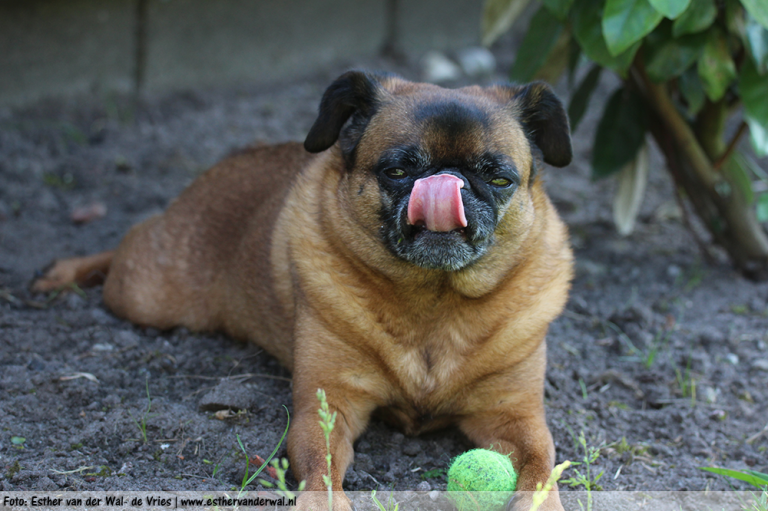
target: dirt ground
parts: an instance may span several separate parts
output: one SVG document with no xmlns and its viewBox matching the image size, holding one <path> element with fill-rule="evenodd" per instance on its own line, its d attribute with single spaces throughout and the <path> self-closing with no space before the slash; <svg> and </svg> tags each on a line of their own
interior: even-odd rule
<svg viewBox="0 0 768 511">
<path fill-rule="evenodd" d="M 115 247 L 129 226 L 163 209 L 199 173 L 231 151 L 254 142 L 302 140 L 314 118 L 320 96 L 340 68 L 304 81 L 267 87 L 197 91 L 148 98 L 138 110 L 127 98 L 94 92 L 93 96 L 43 102 L 21 110 L 0 109 L 0 490 L 227 490 L 240 486 L 246 466 L 238 438 L 250 455 L 268 456 L 280 440 L 291 405 L 290 375 L 261 350 L 215 334 L 141 329 L 114 317 L 104 306 L 99 288 L 54 297 L 32 296 L 25 289 L 30 279 L 56 257 L 86 254 Z M 550 327 L 547 390 L 548 421 L 557 445 L 557 459 L 579 461 L 584 455 L 577 439 L 583 431 L 587 445 L 601 448 L 591 474 L 605 471 L 598 483 L 606 490 L 714 490 L 746 487 L 698 469 L 708 465 L 768 472 L 768 434 L 758 434 L 768 423 L 768 286 L 743 279 L 722 260 L 712 266 L 704 263 L 689 231 L 683 225 L 659 156 L 654 154 L 651 182 L 635 233 L 624 239 L 616 235 L 611 222 L 612 181 L 592 183 L 589 176 L 590 144 L 602 107 L 598 98 L 574 137 L 576 158 L 568 169 L 546 169 L 549 192 L 570 229 L 577 258 L 577 274 L 566 312 Z M 444 470 L 453 457 L 472 447 L 460 433 L 450 430 L 412 439 L 376 421 L 357 442 L 354 465 L 346 475 L 345 489 L 446 489 Z M 72 222 L 73 211 L 96 204 L 106 206 L 106 215 L 81 225 Z M 415 79 L 413 70 L 380 60 L 366 65 L 396 69 Z M 607 97 L 611 82 L 603 83 L 597 97 Z"/>
</svg>

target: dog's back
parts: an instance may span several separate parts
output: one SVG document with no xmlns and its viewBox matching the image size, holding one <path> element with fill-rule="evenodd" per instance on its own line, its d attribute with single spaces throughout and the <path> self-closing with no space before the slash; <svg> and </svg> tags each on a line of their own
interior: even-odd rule
<svg viewBox="0 0 768 511">
<path fill-rule="evenodd" d="M 224 160 L 202 175 L 177 198 L 163 214 L 153 217 L 131 229 L 114 256 L 104 288 L 105 303 L 118 315 L 137 323 L 162 328 L 183 325 L 196 330 L 228 329 L 219 305 L 239 297 L 220 298 L 233 288 L 226 280 L 241 273 L 227 271 L 231 265 L 241 264 L 242 251 L 248 251 L 248 273 L 256 277 L 249 285 L 250 292 L 261 295 L 250 303 L 273 303 L 269 261 L 271 231 L 290 184 L 303 166 L 314 157 L 304 151 L 298 142 L 272 146 L 262 146 L 237 153 Z M 245 240 L 252 242 L 246 247 L 240 246 Z M 240 332 L 228 332 L 239 337 Z"/>
</svg>

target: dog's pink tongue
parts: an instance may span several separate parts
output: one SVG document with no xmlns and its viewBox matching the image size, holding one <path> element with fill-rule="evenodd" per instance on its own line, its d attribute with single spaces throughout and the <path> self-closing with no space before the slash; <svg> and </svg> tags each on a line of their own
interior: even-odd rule
<svg viewBox="0 0 768 511">
<path fill-rule="evenodd" d="M 412 225 L 423 222 L 429 231 L 446 232 L 459 228 L 466 227 L 467 223 L 460 191 L 464 184 L 460 178 L 449 174 L 440 174 L 417 180 L 414 185 L 408 202 L 408 223 Z"/>
</svg>

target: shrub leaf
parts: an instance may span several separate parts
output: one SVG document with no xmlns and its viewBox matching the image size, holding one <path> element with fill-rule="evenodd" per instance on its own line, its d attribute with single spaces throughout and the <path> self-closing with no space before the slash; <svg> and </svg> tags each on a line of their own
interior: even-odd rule
<svg viewBox="0 0 768 511">
<path fill-rule="evenodd" d="M 764 0 L 741 0 L 742 4 L 750 15 L 764 27 L 768 29 L 768 3 Z"/>
<path fill-rule="evenodd" d="M 680 90 L 688 105 L 688 110 L 689 114 L 694 115 L 700 111 L 704 104 L 706 98 L 701 80 L 695 67 L 691 67 L 681 75 L 678 83 Z"/>
<path fill-rule="evenodd" d="M 757 206 L 756 213 L 758 222 L 765 223 L 763 222 L 768 222 L 768 193 L 762 193 L 757 200 Z M 768 477 L 766 480 L 766 484 L 768 484 Z"/>
<path fill-rule="evenodd" d="M 768 30 L 757 22 L 749 15 L 746 20 L 745 33 L 745 41 L 751 56 L 758 70 L 759 74 L 765 74 L 768 69 Z"/>
<path fill-rule="evenodd" d="M 604 38 L 601 20 L 601 3 L 593 0 L 576 0 L 571 12 L 574 36 L 587 57 L 598 64 L 624 76 L 642 42 L 638 41 L 623 53 L 614 57 L 609 51 Z"/>
<path fill-rule="evenodd" d="M 593 92 L 598 83 L 602 68 L 598 65 L 594 65 L 583 79 L 574 93 L 568 107 L 568 114 L 572 132 L 575 132 L 586 110 Z"/>
<path fill-rule="evenodd" d="M 688 9 L 679 17 L 675 21 L 673 27 L 673 33 L 675 37 L 687 34 L 702 32 L 711 26 L 714 21 L 717 14 L 717 9 L 714 0 L 698 0 L 692 1 Z"/>
<path fill-rule="evenodd" d="M 653 30 L 663 18 L 662 14 L 655 10 L 648 0 L 606 0 L 602 21 L 602 26 L 605 40 L 609 51 L 612 56 L 618 56 Z"/>
<path fill-rule="evenodd" d="M 648 146 L 645 142 L 637 153 L 634 159 L 627 164 L 619 173 L 618 177 L 619 181 L 613 204 L 613 219 L 618 232 L 622 236 L 626 236 L 632 233 L 640 209 L 648 180 L 649 168 Z"/>
<path fill-rule="evenodd" d="M 594 179 L 602 178 L 619 171 L 627 164 L 634 159 L 638 151 L 644 142 L 647 123 L 647 110 L 641 97 L 636 93 L 630 90 L 622 88 L 615 91 L 606 105 L 603 116 L 598 125 L 594 142 L 592 163 Z"/>
<path fill-rule="evenodd" d="M 548 9 L 541 7 L 531 19 L 528 30 L 518 50 L 513 67 L 510 72 L 510 78 L 515 81 L 527 82 L 531 80 L 539 69 L 543 66 L 562 33 L 563 25 Z"/>
<path fill-rule="evenodd" d="M 673 20 L 680 16 L 689 6 L 692 0 L 650 0 L 651 5 L 659 12 L 663 14 L 665 17 Z"/>
<path fill-rule="evenodd" d="M 508 30 L 532 0 L 486 0 L 483 10 L 481 25 L 482 43 L 486 46 L 490 46 L 500 36 Z"/>
<path fill-rule="evenodd" d="M 567 18 L 569 12 L 573 4 L 573 0 L 543 0 L 544 5 L 555 17 L 564 22 Z"/>
<path fill-rule="evenodd" d="M 702 55 L 698 62 L 698 71 L 703 83 L 705 93 L 710 100 L 715 102 L 722 98 L 731 82 L 736 78 L 736 68 L 728 47 L 728 42 L 721 29 L 712 29 L 708 34 Z"/>
<path fill-rule="evenodd" d="M 768 74 L 764 75 L 759 74 L 753 62 L 749 59 L 745 59 L 739 78 L 739 88 L 744 108 L 744 117 L 750 128 L 750 135 L 755 152 L 760 157 L 768 155 L 768 93 Z"/>
<path fill-rule="evenodd" d="M 706 42 L 706 36 L 702 34 L 694 34 L 676 38 L 672 36 L 670 23 L 665 23 L 647 37 L 645 46 L 646 70 L 650 78 L 657 82 L 664 82 L 681 75 L 697 60 L 702 53 Z"/>
</svg>

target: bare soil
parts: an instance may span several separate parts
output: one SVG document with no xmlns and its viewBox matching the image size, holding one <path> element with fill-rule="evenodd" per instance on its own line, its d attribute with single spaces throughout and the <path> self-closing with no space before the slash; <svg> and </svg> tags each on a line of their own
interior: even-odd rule
<svg viewBox="0 0 768 511">
<path fill-rule="evenodd" d="M 231 151 L 255 142 L 302 140 L 312 122 L 321 93 L 342 68 L 304 81 L 267 87 L 195 91 L 148 98 L 136 109 L 128 98 L 103 94 L 43 102 L 21 110 L 0 110 L 0 490 L 227 490 L 240 486 L 246 466 L 237 438 L 251 456 L 267 457 L 280 440 L 291 405 L 290 375 L 267 353 L 217 334 L 142 329 L 114 317 L 102 302 L 100 288 L 46 297 L 29 295 L 26 286 L 53 258 L 93 253 L 115 247 L 129 227 L 163 208 L 201 172 Z M 577 273 L 567 310 L 550 328 L 546 395 L 549 424 L 556 442 L 558 461 L 582 459 L 579 434 L 601 451 L 592 472 L 605 471 L 599 483 L 605 490 L 690 490 L 746 488 L 738 483 L 699 470 L 710 465 L 768 472 L 768 434 L 757 435 L 768 423 L 768 286 L 745 280 L 721 258 L 715 265 L 705 265 L 689 231 L 683 225 L 662 163 L 655 153 L 651 181 L 635 232 L 627 238 L 618 237 L 610 221 L 614 182 L 590 182 L 590 148 L 595 126 L 612 83 L 605 81 L 574 139 L 576 159 L 568 169 L 546 169 L 549 193 L 569 226 L 577 258 Z M 412 439 L 375 421 L 357 442 L 355 460 L 346 477 L 345 489 L 445 489 L 445 470 L 451 459 L 472 446 L 454 429 Z M 106 205 L 107 214 L 82 225 L 72 222 L 73 210 L 95 204 Z M 413 70 L 380 60 L 367 65 L 394 69 L 417 79 Z"/>
</svg>

